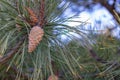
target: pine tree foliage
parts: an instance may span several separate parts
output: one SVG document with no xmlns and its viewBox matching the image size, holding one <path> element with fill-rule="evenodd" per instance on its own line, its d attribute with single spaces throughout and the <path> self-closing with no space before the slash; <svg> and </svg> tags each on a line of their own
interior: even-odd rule
<svg viewBox="0 0 120 80">
<path fill-rule="evenodd" d="M 85 36 L 85 34 L 83 33 L 75 27 L 69 26 L 63 23 L 69 21 L 70 18 L 61 18 L 62 14 L 64 11 L 69 5 L 69 3 L 66 3 L 61 6 L 58 5 L 60 5 L 62 1 L 60 0 L 0 0 L 0 53 L 1 57 L 0 61 L 1 65 L 0 66 L 1 74 L 0 76 L 1 80 L 7 79 L 11 78 L 11 80 L 17 79 L 18 80 L 47 80 L 50 75 L 56 75 L 58 78 L 60 75 L 66 80 L 70 78 L 70 79 L 74 79 L 73 75 L 74 76 L 76 76 L 78 72 L 81 68 L 81 66 L 77 60 L 75 59 L 78 57 L 79 53 L 75 52 L 74 54 L 71 52 L 69 47 L 58 38 L 58 36 L 63 35 L 64 35 L 68 36 L 71 40 L 75 38 L 75 36 L 73 35 L 68 34 L 65 32 L 66 30 L 69 32 L 74 32 L 79 35 Z M 43 37 L 41 41 L 34 51 L 30 54 L 29 55 L 28 49 L 28 45 L 29 39 L 28 41 L 28 36 L 33 26 L 37 24 L 31 24 L 31 22 L 29 21 L 35 22 L 33 21 L 35 18 L 35 14 L 38 19 L 38 25 L 44 29 L 44 33 Z M 41 1 L 45 1 L 45 11 L 44 11 L 40 8 L 42 4 Z M 42 20 L 44 17 L 44 25 L 39 24 Z M 41 16 L 41 13 L 44 13 L 44 15 Z M 79 41 L 78 39 L 79 43 L 81 40 Z M 31 9 L 31 14 L 30 12 Z M 83 37 L 86 38 L 88 37 Z"/>
<path fill-rule="evenodd" d="M 0 0 L 0 80 L 54 80 L 58 80 L 56 79 L 63 80 L 119 80 L 120 73 L 119 72 L 119 65 L 120 67 L 119 60 L 119 40 L 116 39 L 112 37 L 110 38 L 103 35 L 96 35 L 91 36 L 93 35 L 92 34 L 88 35 L 81 31 L 79 27 L 71 26 L 64 24 L 73 20 L 70 20 L 76 16 L 74 16 L 69 18 L 63 17 L 61 17 L 63 13 L 70 5 L 70 3 L 66 3 L 62 4 L 62 0 Z M 41 40 L 33 52 L 29 53 L 28 50 L 29 40 L 29 36 L 31 29 L 36 25 L 42 28 L 44 32 L 44 35 L 43 35 Z M 70 42 L 66 44 L 60 38 L 61 35 L 65 35 L 69 38 Z M 96 44 L 92 44 L 90 38 L 94 39 L 94 36 Z M 80 36 L 83 38 L 79 38 L 71 33 L 75 33 L 75 34 Z M 45 1 L 45 7 L 43 7 L 42 1 Z"/>
</svg>

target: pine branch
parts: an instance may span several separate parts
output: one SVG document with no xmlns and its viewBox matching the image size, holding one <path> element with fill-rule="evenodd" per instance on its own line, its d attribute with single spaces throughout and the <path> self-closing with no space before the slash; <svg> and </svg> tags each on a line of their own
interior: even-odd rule
<svg viewBox="0 0 120 80">
<path fill-rule="evenodd" d="M 21 45 L 25 39 L 25 35 L 16 45 L 13 49 L 4 56 L 1 58 L 0 59 L 0 63 L 1 65 L 6 63 L 7 62 L 12 58 L 13 58 L 13 57 L 15 54 L 19 49 Z"/>
<path fill-rule="evenodd" d="M 0 65 L 8 66 L 10 65 L 6 63 L 9 61 L 12 57 L 13 59 L 13 57 L 19 49 L 26 37 L 25 35 L 21 40 L 20 38 L 20 40 L 16 45 L 11 51 L 6 54 L 8 55 L 6 55 L 1 58 L 0 59 Z M 14 65 L 13 65 L 9 68 L 16 74 L 20 73 L 19 69 L 16 69 L 18 68 Z M 23 73 L 21 73 L 21 77 L 22 77 L 26 80 L 28 80 L 28 75 Z M 14 78 L 16 77 L 14 76 L 10 76 Z"/>
</svg>

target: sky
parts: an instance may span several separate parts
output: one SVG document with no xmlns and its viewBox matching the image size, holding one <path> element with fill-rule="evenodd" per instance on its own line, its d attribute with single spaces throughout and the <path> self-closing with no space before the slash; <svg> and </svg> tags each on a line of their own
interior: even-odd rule
<svg viewBox="0 0 120 80">
<path fill-rule="evenodd" d="M 78 13 L 78 15 L 76 15 L 80 18 L 73 18 L 72 20 L 84 22 L 86 22 L 86 24 L 82 27 L 86 30 L 89 30 L 87 29 L 92 30 L 97 30 L 95 31 L 101 30 L 105 30 L 108 26 L 108 28 L 117 27 L 117 28 L 112 31 L 112 35 L 115 37 L 120 38 L 119 34 L 120 36 L 120 29 L 118 24 L 117 26 L 115 21 L 116 20 L 114 20 L 112 15 L 108 12 L 106 8 L 103 7 L 99 4 L 98 4 L 94 6 L 92 11 L 87 10 L 87 9 L 83 11 L 79 12 L 79 13 L 76 11 L 75 10 L 73 11 L 74 10 L 70 7 L 64 12 L 64 16 L 70 17 L 74 15 L 76 13 Z M 68 25 L 73 26 L 77 26 L 81 24 L 82 23 L 76 22 L 77 23 L 73 22 L 69 22 L 71 23 L 68 23 Z M 112 0 L 110 1 L 110 5 L 112 2 Z M 75 7 L 78 9 L 81 7 Z M 73 6 L 74 8 L 74 5 Z"/>
</svg>

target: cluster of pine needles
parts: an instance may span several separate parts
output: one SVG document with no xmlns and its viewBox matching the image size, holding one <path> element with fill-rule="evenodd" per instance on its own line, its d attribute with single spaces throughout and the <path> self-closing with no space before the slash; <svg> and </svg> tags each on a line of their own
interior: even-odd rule
<svg viewBox="0 0 120 80">
<path fill-rule="evenodd" d="M 89 34 L 89 35 L 83 32 L 79 27 L 84 24 L 84 23 L 78 26 L 70 26 L 65 23 L 70 22 L 76 22 L 72 20 L 71 19 L 77 16 L 67 17 L 62 17 L 65 10 L 69 7 L 71 3 L 67 2 L 63 2 L 62 0 L 0 0 L 0 80 L 119 80 L 120 75 L 120 71 L 119 66 L 120 68 L 119 58 L 120 54 L 119 49 L 119 45 L 120 41 L 117 39 L 112 37 L 110 38 L 103 35 L 99 35 L 98 34 L 96 38 L 93 37 L 97 35 L 95 35 Z M 62 34 L 68 37 L 69 42 L 65 43 L 61 38 Z M 95 44 L 94 44 L 90 42 L 94 40 Z M 81 36 L 80 37 L 80 38 L 76 36 L 77 35 Z M 72 34 L 75 33 L 76 35 Z"/>
</svg>

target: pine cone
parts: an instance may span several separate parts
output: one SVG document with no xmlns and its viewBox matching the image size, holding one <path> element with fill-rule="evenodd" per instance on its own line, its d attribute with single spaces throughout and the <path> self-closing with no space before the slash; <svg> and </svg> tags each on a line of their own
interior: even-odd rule
<svg viewBox="0 0 120 80">
<path fill-rule="evenodd" d="M 29 39 L 28 52 L 33 52 L 36 48 L 40 41 L 41 41 L 44 34 L 44 33 L 43 29 L 38 26 L 34 26 L 31 30 L 29 35 Z"/>
<path fill-rule="evenodd" d="M 36 15 L 32 9 L 28 8 L 26 8 L 30 16 L 30 21 L 27 21 L 31 24 L 34 25 L 38 23 L 38 19 Z"/>
<path fill-rule="evenodd" d="M 49 76 L 48 80 L 58 80 L 58 76 L 54 75 L 50 75 L 52 76 Z"/>
</svg>

